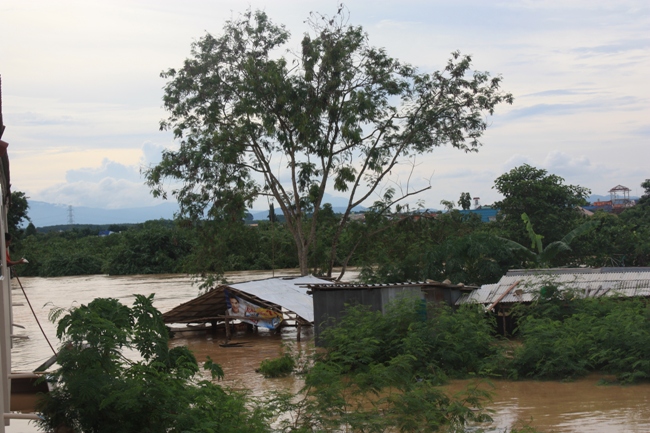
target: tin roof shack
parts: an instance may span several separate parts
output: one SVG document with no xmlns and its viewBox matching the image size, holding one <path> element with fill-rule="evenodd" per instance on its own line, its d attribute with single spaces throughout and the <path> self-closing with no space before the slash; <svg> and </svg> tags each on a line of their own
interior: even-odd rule
<svg viewBox="0 0 650 433">
<path fill-rule="evenodd" d="M 326 328 L 335 324 L 342 318 L 347 305 L 365 305 L 370 306 L 371 310 L 384 312 L 387 304 L 391 301 L 402 296 L 411 296 L 429 302 L 443 302 L 453 306 L 461 296 L 463 291 L 470 291 L 475 288 L 432 281 L 425 282 L 413 282 L 390 284 L 310 284 L 308 287 L 313 294 L 315 337 L 317 346 L 323 344 L 320 340 L 320 335 Z"/>
<path fill-rule="evenodd" d="M 230 339 L 231 324 L 236 321 L 270 329 L 276 329 L 282 326 L 290 326 L 286 321 L 291 321 L 299 330 L 303 326 L 311 326 L 314 319 L 313 303 L 311 295 L 307 293 L 306 284 L 328 285 L 328 281 L 311 276 L 303 277 L 282 277 L 218 286 L 210 291 L 163 314 L 163 321 L 168 324 L 193 324 L 204 325 L 210 322 L 213 333 L 220 327 L 225 328 L 227 340 Z M 242 311 L 236 313 L 233 310 L 234 298 Z M 198 326 L 194 329 L 207 329 Z M 297 338 L 300 339 L 300 331 Z"/>
<path fill-rule="evenodd" d="M 452 284 L 448 279 L 443 282 L 439 282 L 432 280 L 427 280 L 425 285 L 422 286 L 422 290 L 427 304 L 433 303 L 437 304 L 441 304 L 443 303 L 450 306 L 455 306 L 458 300 L 465 295 L 466 295 L 479 288 L 476 286 L 466 286 L 463 284 Z"/>
<path fill-rule="evenodd" d="M 487 310 L 496 312 L 500 319 L 499 324 L 500 331 L 505 335 L 512 332 L 515 324 L 510 316 L 511 306 L 516 303 L 531 303 L 547 290 L 556 290 L 560 291 L 571 290 L 574 296 L 585 297 L 615 296 L 628 297 L 650 297 L 650 268 L 646 267 L 625 268 L 621 267 L 605 268 L 576 268 L 521 270 L 511 270 L 496 284 L 485 285 L 458 300 L 455 304 L 474 303 L 483 304 Z"/>
</svg>

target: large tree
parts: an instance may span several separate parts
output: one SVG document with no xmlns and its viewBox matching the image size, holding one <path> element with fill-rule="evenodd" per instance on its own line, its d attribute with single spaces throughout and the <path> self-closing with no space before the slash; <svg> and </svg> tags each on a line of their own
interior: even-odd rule
<svg viewBox="0 0 650 433">
<path fill-rule="evenodd" d="M 548 243 L 560 240 L 565 233 L 569 232 L 580 224 L 582 215 L 579 210 L 579 206 L 588 204 L 585 199 L 591 191 L 584 187 L 565 184 L 563 178 L 553 174 L 549 174 L 546 170 L 533 167 L 527 164 L 523 164 L 496 178 L 494 188 L 505 197 L 493 205 L 499 209 L 498 220 L 499 225 L 506 232 L 505 236 L 521 244 L 526 244 L 528 240 L 528 234 L 521 222 L 521 215 L 525 213 L 535 228 L 536 232 L 544 238 L 544 242 Z"/>
<path fill-rule="evenodd" d="M 300 53 L 279 51 L 289 40 L 289 32 L 282 26 L 272 23 L 264 12 L 247 12 L 226 24 L 221 37 L 208 34 L 192 45 L 192 54 L 180 70 L 170 69 L 161 75 L 169 80 L 165 88 L 164 105 L 170 117 L 161 123 L 161 128 L 171 130 L 180 143 L 179 150 L 165 150 L 161 163 L 146 172 L 147 181 L 156 196 L 166 196 L 165 180 L 170 178 L 181 183 L 172 193 L 178 199 L 182 212 L 194 216 L 218 216 L 240 214 L 260 196 L 270 196 L 281 209 L 295 242 L 302 274 L 308 273 L 309 250 L 313 247 L 324 193 L 329 188 L 348 194 L 348 204 L 332 237 L 330 251 L 330 272 L 337 259 L 337 247 L 352 209 L 386 186 L 389 177 L 398 164 L 446 144 L 465 151 L 476 151 L 480 145 L 479 139 L 487 127 L 486 118 L 500 102 L 512 102 L 512 96 L 500 90 L 501 79 L 471 69 L 471 58 L 455 51 L 443 70 L 426 74 L 389 56 L 384 50 L 370 46 L 362 27 L 347 24 L 347 14 L 341 10 L 332 18 L 314 14 L 309 21 L 311 32 L 303 36 Z M 404 184 L 400 194 L 390 193 L 380 211 L 417 192 Z M 303 224 L 309 217 L 312 224 Z"/>
</svg>

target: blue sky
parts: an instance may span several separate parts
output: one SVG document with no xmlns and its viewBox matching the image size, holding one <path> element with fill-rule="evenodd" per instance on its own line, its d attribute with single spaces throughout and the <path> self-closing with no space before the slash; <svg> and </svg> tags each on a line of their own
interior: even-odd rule
<svg viewBox="0 0 650 433">
<path fill-rule="evenodd" d="M 416 187 L 431 181 L 432 189 L 419 197 L 427 207 L 439 208 L 441 199 L 457 201 L 461 192 L 468 192 L 486 205 L 500 198 L 492 186 L 496 177 L 524 162 L 564 177 L 567 183 L 589 187 L 594 194 L 603 194 L 620 183 L 641 194 L 640 182 L 650 177 L 650 7 L 647 1 L 554 1 L 483 1 L 347 1 L 351 23 L 364 26 L 372 45 L 384 47 L 393 56 L 416 66 L 424 72 L 443 68 L 452 50 L 472 55 L 474 67 L 504 77 L 503 88 L 515 95 L 514 105 L 498 107 L 476 155 L 443 147 L 420 159 L 413 180 Z M 158 76 L 163 69 L 180 66 L 190 52 L 190 44 L 208 32 L 219 35 L 225 21 L 250 7 L 265 10 L 274 22 L 285 24 L 294 37 L 288 48 L 297 48 L 310 10 L 333 14 L 338 2 L 285 0 L 240 2 L 216 0 L 154 1 L 33 0 L 0 2 L 0 74 L 2 78 L 3 114 L 7 129 L 2 139 L 9 142 L 13 187 L 35 200 L 78 206 L 125 208 L 157 204 L 143 183 L 139 170 L 157 161 L 163 148 L 175 146 L 170 134 L 158 130 L 158 122 L 166 116 L 161 103 L 165 81 Z M 404 180 L 409 169 L 406 165 L 394 174 Z"/>
</svg>

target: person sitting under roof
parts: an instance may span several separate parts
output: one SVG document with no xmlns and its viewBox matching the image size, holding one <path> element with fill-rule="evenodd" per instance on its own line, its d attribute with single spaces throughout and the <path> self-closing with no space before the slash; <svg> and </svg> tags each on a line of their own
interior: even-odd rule
<svg viewBox="0 0 650 433">
<path fill-rule="evenodd" d="M 21 260 L 15 261 L 11 260 L 9 250 L 12 241 L 12 237 L 10 233 L 6 233 L 5 236 L 6 258 L 6 262 L 9 267 L 20 264 L 28 263 L 26 262 L 28 261 L 24 258 L 19 259 Z"/>
</svg>

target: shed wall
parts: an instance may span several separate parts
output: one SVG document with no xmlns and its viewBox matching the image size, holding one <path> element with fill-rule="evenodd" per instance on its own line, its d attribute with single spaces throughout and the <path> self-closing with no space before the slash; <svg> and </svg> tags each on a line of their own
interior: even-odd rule
<svg viewBox="0 0 650 433">
<path fill-rule="evenodd" d="M 344 315 L 344 311 L 347 305 L 365 305 L 370 307 L 371 311 L 380 311 L 384 312 L 387 304 L 397 298 L 403 296 L 413 296 L 423 299 L 423 294 L 420 287 L 383 287 L 385 288 L 361 289 L 344 289 L 338 290 L 330 289 L 313 291 L 315 340 L 317 346 L 323 345 L 320 336 L 323 331 L 329 327 L 334 325 L 340 321 Z"/>
</svg>

